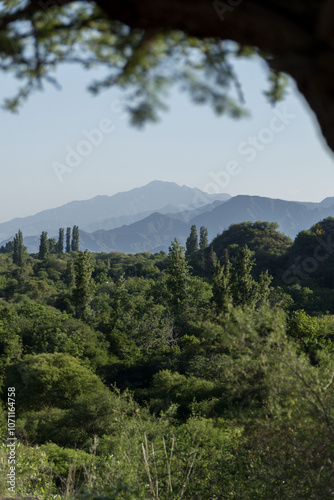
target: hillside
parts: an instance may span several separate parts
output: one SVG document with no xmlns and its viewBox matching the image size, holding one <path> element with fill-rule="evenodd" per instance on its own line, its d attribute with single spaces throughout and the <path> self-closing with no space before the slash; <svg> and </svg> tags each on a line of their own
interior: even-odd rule
<svg viewBox="0 0 334 500">
<path fill-rule="evenodd" d="M 125 226 L 108 231 L 100 230 L 90 234 L 85 232 L 80 232 L 80 247 L 84 249 L 88 248 L 92 251 L 102 252 L 119 251 L 127 253 L 153 252 L 158 252 L 161 250 L 167 250 L 170 243 L 175 237 L 179 240 L 181 244 L 185 244 L 185 236 L 188 232 L 188 224 L 171 218 L 159 213 L 153 213 L 141 221 Z"/>
</svg>

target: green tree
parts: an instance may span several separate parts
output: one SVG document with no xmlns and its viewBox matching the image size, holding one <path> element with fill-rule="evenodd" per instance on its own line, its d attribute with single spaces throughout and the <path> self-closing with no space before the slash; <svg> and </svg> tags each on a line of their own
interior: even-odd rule
<svg viewBox="0 0 334 500">
<path fill-rule="evenodd" d="M 48 245 L 49 253 L 52 254 L 56 254 L 58 252 L 57 247 L 57 240 L 54 238 L 49 238 L 48 241 Z"/>
<path fill-rule="evenodd" d="M 207 259 L 207 270 L 210 271 L 217 265 L 218 260 L 217 255 L 214 250 L 213 247 L 212 243 L 209 248 L 209 251 Z"/>
<path fill-rule="evenodd" d="M 40 238 L 39 255 L 39 259 L 44 260 L 47 255 L 48 255 L 49 251 L 49 247 L 47 235 L 47 232 L 43 231 Z"/>
<path fill-rule="evenodd" d="M 208 246 L 208 231 L 206 227 L 202 226 L 200 228 L 200 238 L 199 242 L 200 254 L 200 267 L 203 273 L 204 273 L 206 269 L 206 265 L 205 250 Z"/>
<path fill-rule="evenodd" d="M 10 253 L 14 251 L 14 241 L 10 241 L 0 247 L 0 253 Z"/>
<path fill-rule="evenodd" d="M 189 256 L 193 254 L 198 248 L 198 240 L 197 229 L 195 225 L 192 225 L 189 237 L 187 238 L 186 245 L 186 256 Z"/>
<path fill-rule="evenodd" d="M 232 276 L 232 266 L 228 258 L 227 259 L 225 265 L 221 266 L 219 262 L 212 268 L 212 292 L 213 294 L 212 301 L 215 305 L 217 310 L 220 312 L 225 311 L 228 303 L 231 302 Z"/>
<path fill-rule="evenodd" d="M 79 227 L 75 225 L 74 225 L 72 231 L 71 251 L 79 251 Z"/>
<path fill-rule="evenodd" d="M 167 274 L 167 289 L 169 294 L 169 298 L 168 300 L 172 311 L 176 319 L 179 319 L 185 310 L 188 297 L 189 275 L 189 268 L 184 255 L 184 247 L 181 247 L 176 237 L 169 247 Z"/>
<path fill-rule="evenodd" d="M 71 251 L 71 228 L 69 227 L 67 227 L 66 234 L 66 253 L 70 253 Z"/>
<path fill-rule="evenodd" d="M 21 230 L 19 230 L 17 234 L 16 234 L 14 238 L 14 242 L 13 247 L 14 245 L 13 252 L 13 263 L 17 264 L 18 266 L 22 267 L 24 262 L 24 252 L 25 248 L 23 245 L 23 236 Z"/>
<path fill-rule="evenodd" d="M 61 254 L 64 252 L 64 228 L 59 228 L 59 233 L 57 245 L 57 252 Z"/>
<path fill-rule="evenodd" d="M 233 303 L 236 305 L 248 305 L 254 307 L 257 305 L 268 303 L 270 288 L 269 288 L 272 278 L 267 271 L 265 273 L 261 273 L 258 282 L 252 277 L 252 269 L 254 265 L 253 253 L 246 244 L 239 252 L 237 259 L 235 270 L 232 283 L 232 291 Z"/>
<path fill-rule="evenodd" d="M 65 283 L 70 287 L 74 286 L 75 282 L 75 275 L 74 266 L 72 258 L 69 258 L 67 261 L 67 265 L 66 267 L 64 279 L 65 279 Z"/>
<path fill-rule="evenodd" d="M 126 285 L 124 277 L 124 274 L 122 274 L 115 284 L 115 287 L 112 299 L 112 307 L 113 313 L 112 326 L 113 328 L 117 325 L 117 320 L 121 317 L 124 307 L 125 299 L 127 295 Z"/>
<path fill-rule="evenodd" d="M 199 248 L 204 251 L 204 250 L 208 245 L 208 231 L 206 227 L 202 226 L 200 228 L 200 233 Z"/>
<path fill-rule="evenodd" d="M 75 286 L 73 292 L 73 299 L 76 310 L 77 316 L 81 318 L 86 318 L 89 313 L 90 309 L 90 304 L 92 297 L 92 270 L 93 268 L 88 250 L 84 252 L 80 252 L 74 264 L 75 272 Z"/>
</svg>

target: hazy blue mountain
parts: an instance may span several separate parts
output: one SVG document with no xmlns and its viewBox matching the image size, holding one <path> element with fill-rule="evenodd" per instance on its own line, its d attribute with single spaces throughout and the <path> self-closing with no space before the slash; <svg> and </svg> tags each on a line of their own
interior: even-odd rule
<svg viewBox="0 0 334 500">
<path fill-rule="evenodd" d="M 213 202 L 199 207 L 189 205 L 188 210 L 180 211 L 180 207 L 169 204 L 159 209 L 158 212 L 174 219 L 186 222 L 200 214 L 211 210 L 225 201 L 221 201 L 221 199 L 218 199 Z M 116 217 L 111 217 L 99 222 L 96 222 L 83 227 L 82 230 L 89 232 L 94 232 L 100 229 L 108 230 L 137 222 L 147 217 L 157 210 L 143 212 L 132 215 L 127 215 Z M 224 195 L 215 195 L 224 198 L 229 195 L 222 194 Z"/>
<path fill-rule="evenodd" d="M 60 207 L 43 211 L 35 215 L 22 218 L 16 218 L 10 221 L 0 224 L 0 240 L 11 239 L 20 228 L 24 236 L 32 236 L 47 230 L 50 235 L 57 234 L 59 227 L 71 227 L 76 224 L 82 229 L 98 224 L 104 228 L 103 221 L 107 221 L 110 229 L 115 224 L 132 223 L 131 219 L 125 217 L 152 213 L 169 206 L 176 212 L 196 208 L 209 204 L 218 199 L 222 201 L 231 198 L 226 194 L 211 194 L 205 193 L 196 188 L 190 188 L 186 186 L 180 186 L 172 182 L 154 181 L 144 186 L 110 196 L 99 196 L 85 201 L 74 201 Z M 114 224 L 109 222 L 115 217 Z"/>
<path fill-rule="evenodd" d="M 144 187 L 110 197 L 99 197 L 82 202 L 76 202 L 20 220 L 20 225 L 16 225 L 18 220 L 0 224 L 0 233 L 15 227 L 9 239 L 20 229 L 24 232 L 24 243 L 30 252 L 38 252 L 39 236 L 43 230 L 47 230 L 49 237 L 57 237 L 59 227 L 79 225 L 80 231 L 80 248 L 96 252 L 121 251 L 131 253 L 148 251 L 153 252 L 163 250 L 167 251 L 171 241 L 176 237 L 184 245 L 189 234 L 191 225 L 208 227 L 210 240 L 233 224 L 245 221 L 260 221 L 278 222 L 279 231 L 294 239 L 301 230 L 310 228 L 313 224 L 329 216 L 334 216 L 334 198 L 327 198 L 320 203 L 295 202 L 256 196 L 241 195 L 231 198 L 224 194 L 210 200 L 210 196 L 197 190 L 171 183 L 156 181 Z M 161 207 L 155 211 L 152 207 L 160 202 Z M 9 238 L 1 238 L 0 247 Z"/>
<path fill-rule="evenodd" d="M 223 203 L 225 203 L 225 201 L 216 200 L 216 201 L 210 204 L 206 205 L 202 207 L 196 208 L 192 210 L 188 210 L 176 213 L 168 212 L 164 214 L 172 218 L 185 222 L 187 222 L 198 216 L 202 214 L 211 212 L 213 209 L 217 207 Z"/>
<path fill-rule="evenodd" d="M 120 251 L 128 253 L 136 253 L 148 251 L 153 253 L 162 250 L 168 250 L 169 243 L 176 237 L 183 245 L 188 234 L 189 224 L 171 218 L 165 215 L 158 213 L 154 213 L 140 221 L 127 226 L 123 226 L 109 231 L 99 230 L 92 233 L 80 232 L 80 249 L 87 249 L 96 252 L 101 252 Z"/>
<path fill-rule="evenodd" d="M 326 208 L 334 206 L 334 197 L 327 197 L 320 203 L 321 207 Z"/>
<path fill-rule="evenodd" d="M 255 196 L 244 196 L 240 195 L 223 202 L 216 202 L 199 209 L 202 213 L 191 218 L 188 214 L 197 214 L 196 209 L 195 211 L 164 215 L 159 213 L 155 213 L 135 223 L 108 231 L 96 231 L 92 234 L 81 234 L 81 249 L 87 248 L 93 251 L 106 251 L 117 250 L 131 253 L 135 252 L 167 250 L 171 241 L 175 237 L 184 245 L 190 231 L 190 226 L 195 224 L 199 231 L 200 225 L 208 228 L 210 240 L 232 224 L 247 221 L 255 222 L 259 220 L 273 222 L 277 222 L 279 226 L 279 231 L 294 239 L 298 232 L 311 226 L 315 223 L 329 215 L 334 215 L 334 206 L 326 208 L 320 206 L 310 209 L 300 203 Z"/>
<path fill-rule="evenodd" d="M 308 208 L 300 203 L 262 197 L 241 195 L 232 198 L 211 211 L 203 214 L 191 219 L 191 223 L 198 226 L 205 225 L 208 229 L 210 238 L 214 237 L 232 224 L 246 221 L 250 221 L 254 222 L 258 220 L 272 222 L 278 222 L 280 231 L 293 239 L 300 230 L 307 229 L 316 222 L 330 215 L 334 216 L 334 206 L 326 208 L 319 206 L 312 209 Z"/>
</svg>

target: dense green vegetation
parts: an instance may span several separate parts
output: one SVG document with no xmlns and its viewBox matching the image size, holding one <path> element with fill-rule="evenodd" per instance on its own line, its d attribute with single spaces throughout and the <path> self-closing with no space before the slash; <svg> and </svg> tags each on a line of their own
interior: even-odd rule
<svg viewBox="0 0 334 500">
<path fill-rule="evenodd" d="M 332 497 L 334 489 L 333 355 L 334 351 L 334 269 L 330 238 L 334 231 L 334 219 L 328 218 L 298 235 L 294 242 L 277 232 L 276 225 L 263 222 L 235 224 L 208 244 L 206 229 L 192 227 L 186 251 L 174 239 L 168 252 L 135 254 L 78 252 L 78 229 L 60 232 L 58 241 L 51 242 L 43 232 L 40 253 L 29 255 L 24 248 L 20 231 L 0 252 L 0 378 L 2 396 L 0 494 L 7 494 L 7 387 L 15 387 L 17 452 L 16 495 L 34 495 L 46 499 L 68 498 L 95 499 L 324 499 Z"/>
</svg>

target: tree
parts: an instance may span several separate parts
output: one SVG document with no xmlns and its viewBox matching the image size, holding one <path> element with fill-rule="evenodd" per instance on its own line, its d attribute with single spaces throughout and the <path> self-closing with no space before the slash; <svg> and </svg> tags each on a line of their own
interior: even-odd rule
<svg viewBox="0 0 334 500">
<path fill-rule="evenodd" d="M 47 255 L 49 252 L 49 247 L 47 235 L 47 232 L 43 231 L 40 237 L 39 255 L 39 259 L 44 260 Z"/>
<path fill-rule="evenodd" d="M 127 106 L 135 124 L 147 119 L 157 120 L 156 108 L 164 108 L 159 96 L 171 82 L 183 82 L 196 102 L 211 102 L 217 111 L 239 115 L 240 110 L 227 91 L 236 80 L 229 56 L 261 56 L 269 67 L 271 87 L 266 95 L 273 100 L 282 97 L 282 77 L 278 72 L 286 73 L 294 78 L 299 89 L 316 115 L 328 145 L 334 149 L 334 118 L 332 69 L 334 57 L 332 37 L 333 4 L 328 0 L 309 0 L 305 2 L 288 2 L 284 0 L 211 1 L 203 0 L 149 0 L 145 2 L 131 0 L 125 4 L 121 1 L 96 0 L 92 2 L 77 0 L 15 2 L 4 0 L 0 17 L 1 36 L 0 40 L 1 70 L 12 72 L 26 82 L 14 98 L 6 101 L 7 106 L 13 109 L 46 79 L 50 78 L 49 73 L 57 63 L 79 61 L 88 68 L 95 63 L 112 68 L 105 80 L 91 86 L 94 92 L 112 85 L 119 85 L 128 89 L 136 83 L 137 102 Z M 180 70 L 177 65 L 169 64 L 170 74 L 165 76 L 166 61 L 175 61 L 181 54 L 184 59 L 186 71 Z M 190 58 L 197 49 L 201 59 Z M 204 71 L 206 78 L 194 77 Z"/>
<path fill-rule="evenodd" d="M 58 244 L 56 239 L 54 238 L 49 238 L 48 241 L 48 252 L 51 254 L 56 254 L 58 251 Z"/>
<path fill-rule="evenodd" d="M 254 307 L 261 304 L 265 304 L 268 302 L 269 292 L 270 291 L 269 286 L 272 279 L 267 272 L 261 274 L 257 283 L 251 273 L 255 261 L 251 258 L 253 254 L 246 244 L 239 252 L 237 259 L 236 266 L 232 282 L 232 291 L 233 303 L 236 305 L 248 305 Z"/>
<path fill-rule="evenodd" d="M 231 302 L 232 275 L 232 267 L 230 262 L 228 258 L 227 259 L 225 265 L 221 266 L 219 262 L 212 268 L 212 291 L 213 293 L 212 300 L 215 305 L 217 310 L 221 312 L 225 311 L 229 302 Z"/>
<path fill-rule="evenodd" d="M 200 265 L 202 272 L 205 272 L 206 267 L 205 250 L 208 246 L 208 231 L 206 227 L 202 226 L 200 228 L 200 239 L 199 243 L 200 253 Z"/>
<path fill-rule="evenodd" d="M 208 231 L 206 227 L 202 226 L 200 228 L 200 236 L 199 247 L 203 252 L 207 246 L 208 248 Z"/>
<path fill-rule="evenodd" d="M 197 229 L 195 225 L 192 225 L 190 234 L 186 242 L 186 256 L 189 256 L 193 254 L 198 248 L 198 240 Z"/>
<path fill-rule="evenodd" d="M 74 224 L 72 231 L 72 236 L 71 247 L 72 251 L 79 251 L 79 227 L 75 225 Z"/>
<path fill-rule="evenodd" d="M 176 237 L 171 243 L 168 256 L 167 279 L 167 287 L 169 294 L 169 303 L 176 319 L 179 319 L 181 315 L 185 310 L 187 298 L 189 275 L 189 267 L 185 259 L 184 252 L 184 247 L 181 247 Z"/>
<path fill-rule="evenodd" d="M 61 254 L 64 252 L 64 228 L 59 228 L 59 235 L 57 245 L 57 252 Z"/>
<path fill-rule="evenodd" d="M 22 267 L 23 263 L 23 256 L 25 248 L 23 245 L 23 236 L 21 230 L 19 230 L 17 234 L 16 234 L 14 238 L 13 249 L 13 263 L 19 265 L 17 266 Z"/>
<path fill-rule="evenodd" d="M 70 253 L 71 251 L 71 228 L 69 227 L 67 227 L 66 234 L 66 253 Z"/>
<path fill-rule="evenodd" d="M 71 288 L 75 283 L 75 275 L 73 262 L 72 258 L 69 258 L 67 261 L 67 267 L 66 267 L 64 279 L 67 285 Z"/>
<path fill-rule="evenodd" d="M 0 247 L 0 253 L 10 253 L 14 251 L 14 241 L 10 241 Z"/>
<path fill-rule="evenodd" d="M 209 252 L 207 262 L 207 267 L 210 272 L 216 265 L 218 261 L 217 255 L 215 252 L 213 248 L 213 247 L 212 243 L 209 248 Z"/>
<path fill-rule="evenodd" d="M 73 300 L 76 308 L 76 312 L 77 316 L 84 319 L 88 315 L 90 308 L 90 304 L 92 296 L 92 266 L 88 250 L 84 252 L 80 252 L 76 260 L 74 265 L 75 269 L 75 287 L 73 291 Z"/>
</svg>

